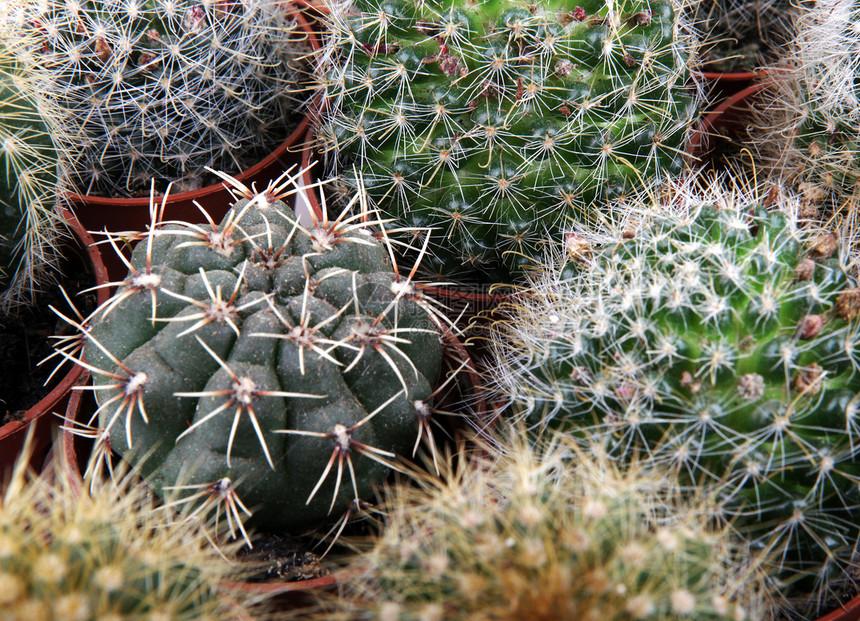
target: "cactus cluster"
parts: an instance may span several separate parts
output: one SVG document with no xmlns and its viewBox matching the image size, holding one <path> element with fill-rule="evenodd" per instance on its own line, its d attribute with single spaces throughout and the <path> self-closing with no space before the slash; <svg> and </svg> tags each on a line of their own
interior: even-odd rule
<svg viewBox="0 0 860 621">
<path fill-rule="evenodd" d="M 591 243 L 582 235 L 567 238 L 567 258 L 535 275 L 533 295 L 510 307 L 509 321 L 501 323 L 495 338 L 497 387 L 516 401 L 516 411 L 536 426 L 563 427 L 575 436 L 595 434 L 604 438 L 613 457 L 645 452 L 654 464 L 675 469 L 687 486 L 706 486 L 717 490 L 714 511 L 730 518 L 755 549 L 778 551 L 772 570 L 790 593 L 810 592 L 821 600 L 851 575 L 860 528 L 858 395 L 860 391 L 860 290 L 840 261 L 837 237 L 829 232 L 800 232 L 792 216 L 798 205 L 782 205 L 784 211 L 767 212 L 749 197 L 717 190 L 709 198 L 681 191 L 671 201 L 673 211 L 662 208 L 645 215 L 647 227 L 625 227 L 604 243 Z"/>
<path fill-rule="evenodd" d="M 10 35 L 22 63 L 45 78 L 38 95 L 54 103 L 59 111 L 47 121 L 69 136 L 58 144 L 65 158 L 69 185 L 79 193 L 133 196 L 148 192 L 151 179 L 156 179 L 162 193 L 169 182 L 176 181 L 183 190 L 199 186 L 206 166 L 233 172 L 255 162 L 286 137 L 291 113 L 299 105 L 292 90 L 297 89 L 302 56 L 310 51 L 284 3 L 273 0 L 254 0 L 247 2 L 216 2 L 193 0 L 85 0 L 81 1 L 47 0 L 23 4 L 9 14 L 15 19 Z"/>
<path fill-rule="evenodd" d="M 505 437 L 506 452 L 465 452 L 447 461 L 442 478 L 421 478 L 418 485 L 391 488 L 385 496 L 386 525 L 369 550 L 355 560 L 356 573 L 346 579 L 336 596 L 322 596 L 315 609 L 295 614 L 300 619 L 354 619 L 386 621 L 491 619 L 500 621 L 576 619 L 586 621 L 713 619 L 734 620 L 761 619 L 763 588 L 754 569 L 731 541 L 728 531 L 709 529 L 707 512 L 693 501 L 679 497 L 671 476 L 616 466 L 610 459 L 590 460 L 559 438 L 544 441 L 537 447 L 531 446 L 522 428 Z"/>
<path fill-rule="evenodd" d="M 11 52 L 0 43 L 0 312 L 7 312 L 22 303 L 30 301 L 47 274 L 47 269 L 56 259 L 58 241 L 62 233 L 59 215 L 55 211 L 58 178 L 57 159 L 50 131 L 43 120 L 43 115 L 57 113 L 55 109 L 42 106 L 26 95 L 28 79 Z"/>
<path fill-rule="evenodd" d="M 0 494 L 0 617 L 8 621 L 61 620 L 65 621 L 162 619 L 187 620 L 243 619 L 262 618 L 257 594 L 224 588 L 220 581 L 244 579 L 250 569 L 228 559 L 236 552 L 237 544 L 223 543 L 218 550 L 212 544 L 216 533 L 204 519 L 190 519 L 156 506 L 144 483 L 128 470 L 116 471 L 116 480 L 94 480 L 82 489 L 61 459 L 55 458 L 42 476 L 28 472 L 26 459 L 21 458 Z"/>
<path fill-rule="evenodd" d="M 403 240 L 412 242 L 416 228 L 431 228 L 427 270 L 448 276 L 478 275 L 504 281 L 538 253 L 545 237 L 556 235 L 570 220 L 599 221 L 601 205 L 638 187 L 654 185 L 683 172 L 685 136 L 696 110 L 695 93 L 685 87 L 696 50 L 682 17 L 683 7 L 673 0 L 557 2 L 530 3 L 519 0 L 485 0 L 478 2 L 358 1 L 330 7 L 325 45 L 317 65 L 325 101 L 315 137 L 320 148 L 328 153 L 346 188 L 356 187 L 359 172 L 370 196 L 396 226 L 408 228 Z"/>
<path fill-rule="evenodd" d="M 295 192 L 296 173 L 260 192 L 247 190 L 219 224 L 198 225 L 154 221 L 133 252 L 127 278 L 85 326 L 74 320 L 87 340 L 84 365 L 93 371 L 99 433 L 103 442 L 140 466 L 158 492 L 181 485 L 185 496 L 222 501 L 237 518 L 252 511 L 255 524 L 292 533 L 340 517 L 352 503 L 372 497 L 372 491 L 401 456 L 411 454 L 430 423 L 435 385 L 440 378 L 443 354 L 442 324 L 412 282 L 394 268 L 385 239 L 369 212 L 316 220 L 303 228 L 284 201 Z"/>
</svg>

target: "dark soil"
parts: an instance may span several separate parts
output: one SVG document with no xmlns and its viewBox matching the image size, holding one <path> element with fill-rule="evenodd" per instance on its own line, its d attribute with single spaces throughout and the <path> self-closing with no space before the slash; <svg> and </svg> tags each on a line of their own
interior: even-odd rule
<svg viewBox="0 0 860 621">
<path fill-rule="evenodd" d="M 61 285 L 80 311 L 85 317 L 96 307 L 96 293 L 92 292 L 82 295 L 75 294 L 95 285 L 95 279 L 88 269 L 84 251 L 69 240 L 55 282 L 45 285 L 33 306 L 21 309 L 13 315 L 0 316 L 0 425 L 21 419 L 26 411 L 49 393 L 71 368 L 69 361 L 52 378 L 46 387 L 45 382 L 60 360 L 59 356 L 38 367 L 39 362 L 54 352 L 52 336 L 73 334 L 75 330 L 51 310 L 50 305 L 69 317 L 76 317 L 61 293 Z"/>
<path fill-rule="evenodd" d="M 308 540 L 269 533 L 261 533 L 254 537 L 253 549 L 243 548 L 241 554 L 243 560 L 256 564 L 263 565 L 263 569 L 252 579 L 255 581 L 294 581 L 311 579 L 331 574 L 330 569 L 321 563 L 320 554 L 310 549 Z"/>
</svg>

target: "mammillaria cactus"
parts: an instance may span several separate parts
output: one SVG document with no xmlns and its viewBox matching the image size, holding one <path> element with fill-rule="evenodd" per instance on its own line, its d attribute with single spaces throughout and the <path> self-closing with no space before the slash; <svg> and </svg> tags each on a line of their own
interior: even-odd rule
<svg viewBox="0 0 860 621">
<path fill-rule="evenodd" d="M 311 50 L 297 38 L 296 25 L 285 4 L 271 0 L 236 2 L 185 0 L 86 0 L 80 1 L 50 0 L 26 4 L 14 13 L 18 26 L 9 37 L 21 36 L 27 45 L 16 45 L 18 55 L 29 70 L 43 73 L 46 85 L 40 95 L 54 102 L 61 111 L 48 122 L 69 132 L 69 139 L 59 144 L 67 161 L 72 188 L 80 193 L 134 195 L 148 191 L 150 179 L 156 179 L 161 192 L 171 180 L 188 190 L 200 184 L 205 167 L 237 171 L 265 154 L 269 148 L 286 138 L 289 119 L 298 102 L 290 90 L 298 87 L 299 58 Z"/>
<path fill-rule="evenodd" d="M 758 549 L 779 549 L 773 570 L 793 594 L 809 592 L 822 599 L 849 577 L 846 568 L 855 562 L 860 519 L 857 477 L 860 467 L 857 413 L 860 369 L 860 289 L 841 264 L 835 234 L 800 232 L 790 214 L 766 211 L 753 200 L 716 190 L 710 198 L 680 193 L 670 202 L 681 216 L 661 208 L 642 229 L 624 228 L 605 244 L 589 244 L 584 237 L 569 238 L 567 264 L 548 268 L 534 279 L 532 295 L 511 309 L 510 321 L 501 324 L 495 342 L 498 389 L 513 398 L 517 410 L 536 426 L 566 427 L 574 435 L 593 433 L 605 437 L 613 457 L 645 452 L 656 465 L 675 468 L 689 484 L 717 488 L 719 508 Z"/>
<path fill-rule="evenodd" d="M 609 459 L 590 460 L 561 441 L 544 441 L 539 448 L 532 448 L 521 428 L 503 442 L 503 451 L 456 455 L 457 462 L 445 461 L 443 478 L 422 478 L 419 486 L 404 486 L 388 490 L 385 506 L 386 524 L 369 550 L 355 558 L 356 573 L 345 580 L 336 595 L 321 594 L 316 610 L 295 613 L 297 619 L 352 619 L 391 621 L 490 619 L 500 621 L 575 619 L 585 621 L 679 620 L 684 619 L 761 619 L 763 592 L 759 577 L 731 542 L 729 531 L 709 529 L 706 507 L 680 497 L 671 477 L 620 468 Z"/>
<path fill-rule="evenodd" d="M 127 279 L 84 331 L 86 364 L 94 373 L 102 441 L 128 458 L 138 460 L 158 491 L 174 486 L 223 499 L 239 514 L 251 508 L 256 524 L 289 531 L 321 525 L 330 515 L 339 517 L 350 502 L 367 499 L 400 455 L 410 455 L 429 423 L 434 387 L 441 370 L 443 346 L 439 320 L 410 280 L 394 270 L 383 238 L 377 239 L 368 213 L 318 221 L 304 229 L 281 200 L 295 193 L 294 176 L 259 193 L 247 191 L 218 225 L 154 224 L 134 250 Z"/>
<path fill-rule="evenodd" d="M 801 194 L 810 216 L 821 210 L 822 220 L 845 206 L 846 201 L 855 200 L 860 179 L 858 113 L 860 106 L 860 37 L 857 26 L 860 21 L 860 5 L 854 0 L 825 0 L 807 5 L 797 19 L 796 32 L 779 61 L 772 67 L 762 95 L 763 103 L 755 108 L 756 116 L 749 125 L 752 145 L 756 149 L 755 166 Z"/>
<path fill-rule="evenodd" d="M 57 157 L 49 131 L 42 119 L 45 109 L 23 94 L 23 84 L 27 79 L 9 51 L 0 43 L 0 311 L 7 311 L 21 303 L 29 301 L 46 274 L 46 268 L 56 259 L 58 240 L 61 234 L 61 219 L 54 209 L 57 198 Z"/>
<path fill-rule="evenodd" d="M 229 559 L 237 550 L 238 545 L 223 541 L 217 550 L 213 544 L 216 532 L 202 516 L 195 520 L 155 505 L 146 485 L 132 472 L 122 469 L 115 471 L 115 480 L 95 480 L 81 490 L 63 461 L 56 457 L 41 476 L 27 471 L 26 451 L 0 493 L 0 615 L 6 621 L 31 621 L 39 619 L 75 621 L 98 619 L 132 620 L 166 618 L 178 621 L 263 618 L 258 594 L 224 588 L 220 581 L 246 579 L 251 569 Z"/>
<path fill-rule="evenodd" d="M 450 275 L 467 271 L 501 279 L 527 262 L 548 234 L 557 234 L 571 219 L 598 220 L 600 205 L 634 188 L 657 183 L 682 172 L 684 140 L 695 110 L 695 100 L 685 86 L 694 46 L 685 29 L 681 5 L 672 0 L 556 2 L 529 3 L 515 0 L 452 3 L 387 0 L 381 4 L 358 0 L 342 8 L 332 7 L 327 26 L 330 32 L 319 65 L 325 97 L 324 114 L 316 133 L 318 143 L 342 169 L 345 185 L 355 187 L 354 163 L 372 198 L 385 213 L 412 232 L 417 227 L 432 227 L 428 269 Z"/>
</svg>

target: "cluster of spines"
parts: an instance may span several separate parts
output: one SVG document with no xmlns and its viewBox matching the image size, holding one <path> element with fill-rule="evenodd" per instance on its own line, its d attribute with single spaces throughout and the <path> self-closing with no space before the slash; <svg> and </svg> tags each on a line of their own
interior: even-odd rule
<svg viewBox="0 0 860 621">
<path fill-rule="evenodd" d="M 35 94 L 53 103 L 56 109 L 47 122 L 68 137 L 60 142 L 71 188 L 79 193 L 137 195 L 147 191 L 150 179 L 157 179 L 161 191 L 172 180 L 185 190 L 198 186 L 207 166 L 224 170 L 242 169 L 286 136 L 288 119 L 299 103 L 294 91 L 299 88 L 300 58 L 311 51 L 280 3 L 264 0 L 238 4 L 190 0 L 149 2 L 112 0 L 104 2 L 51 0 L 43 3 L 32 3 L 9 13 L 16 21 L 9 36 L 28 71 L 42 73 L 43 81 Z"/>
<path fill-rule="evenodd" d="M 332 154 L 332 164 L 345 164 L 343 182 L 355 187 L 348 165 L 357 164 L 372 198 L 388 213 L 411 226 L 433 228 L 429 257 L 450 274 L 465 269 L 498 275 L 527 263 L 546 234 L 556 233 L 570 218 L 599 219 L 596 206 L 643 183 L 662 182 L 668 174 L 681 172 L 683 143 L 695 104 L 685 87 L 687 64 L 696 52 L 674 3 L 658 3 L 648 7 L 586 2 L 572 10 L 553 4 L 531 9 L 524 4 L 484 2 L 468 10 L 453 6 L 388 2 L 331 8 L 327 22 L 328 39 L 319 63 L 326 103 L 316 138 L 322 149 Z"/>
<path fill-rule="evenodd" d="M 372 542 L 372 547 L 354 561 L 355 572 L 342 583 L 336 596 L 322 594 L 315 608 L 294 614 L 301 619 L 359 618 L 384 620 L 533 619 L 633 620 L 654 619 L 759 619 L 765 589 L 753 564 L 735 548 L 728 531 L 711 529 L 706 506 L 680 496 L 672 477 L 633 468 L 622 468 L 596 449 L 587 456 L 562 438 L 544 439 L 535 448 L 523 429 L 497 429 L 493 439 L 501 445 L 451 456 L 444 460 L 441 478 L 423 476 L 417 483 L 385 490 L 385 528 Z"/>
<path fill-rule="evenodd" d="M 562 261 L 535 276 L 531 295 L 512 305 L 510 322 L 502 322 L 496 339 L 496 381 L 501 393 L 512 397 L 517 411 L 537 427 L 563 426 L 575 434 L 596 433 L 606 437 L 613 454 L 619 456 L 645 451 L 657 466 L 673 468 L 691 485 L 704 485 L 718 490 L 717 512 L 737 519 L 736 527 L 758 548 L 780 550 L 772 569 L 797 594 L 805 590 L 820 602 L 838 586 L 852 560 L 856 541 L 858 445 L 857 399 L 860 290 L 839 261 L 837 238 L 834 234 L 801 232 L 789 213 L 764 213 L 752 199 L 716 189 L 711 197 L 677 194 L 670 203 L 683 217 L 660 208 L 644 217 L 646 227 L 627 222 L 616 231 L 614 242 L 600 246 L 583 237 L 570 238 Z M 800 207 L 782 204 L 788 212 Z"/>
<path fill-rule="evenodd" d="M 358 264 L 374 265 L 386 234 L 374 241 L 375 219 L 365 210 L 331 220 L 325 213 L 306 229 L 285 211 L 284 199 L 306 189 L 297 184 L 302 173 L 291 170 L 259 193 L 224 175 L 242 200 L 221 225 L 180 225 L 160 220 L 158 205 L 153 204 L 153 222 L 129 265 L 129 275 L 113 298 L 86 319 L 63 317 L 80 331 L 80 339 L 63 343 L 62 356 L 88 368 L 95 376 L 100 408 L 80 433 L 97 439 L 97 450 L 104 458 L 99 468 L 109 461 L 111 448 L 130 452 L 164 431 L 148 424 L 156 409 L 164 410 L 163 397 L 151 405 L 146 396 L 164 382 L 122 360 L 151 335 L 130 334 L 128 342 L 116 341 L 123 325 L 103 328 L 99 325 L 113 313 L 131 313 L 130 324 L 163 328 L 171 334 L 162 344 L 186 338 L 183 363 L 211 367 L 212 379 L 204 390 L 177 386 L 170 402 L 184 412 L 191 399 L 200 400 L 200 408 L 187 428 L 176 428 L 176 442 L 221 430 L 225 435 L 218 443 L 227 467 L 244 467 L 250 457 L 244 445 L 237 461 L 234 445 L 253 443 L 274 473 L 273 442 L 282 445 L 284 435 L 304 437 L 317 444 L 325 455 L 315 479 L 304 483 L 306 497 L 293 501 L 297 508 L 315 499 L 325 483 L 335 479 L 331 501 L 324 502 L 330 513 L 346 484 L 355 492 L 350 504 L 358 506 L 368 487 L 355 461 L 357 455 L 394 469 L 399 456 L 361 441 L 361 436 L 374 437 L 374 417 L 391 417 L 392 403 L 409 397 L 414 421 L 409 445 L 415 453 L 422 439 L 433 452 L 433 400 L 450 389 L 454 374 L 426 395 L 417 368 L 429 364 L 439 355 L 432 343 L 448 327 L 438 308 L 413 283 L 414 271 L 402 276 L 395 267 L 393 281 L 367 281 L 344 268 L 323 268 L 318 279 L 306 276 L 318 258 L 326 263 L 328 251 L 337 256 L 339 244 L 370 248 L 369 254 L 355 253 Z M 309 412 L 314 412 L 313 400 L 327 399 L 325 377 L 335 369 L 346 375 L 373 358 L 395 379 L 376 373 L 372 379 L 380 396 L 390 387 L 393 394 L 371 398 L 372 410 L 349 426 L 330 414 L 321 414 L 331 425 L 310 418 L 295 429 L 272 428 L 271 421 L 283 416 L 284 398 L 303 402 Z M 218 503 L 238 524 L 249 512 L 239 495 L 244 484 L 221 475 L 215 479 L 183 485 L 187 499 Z M 255 289 L 289 259 L 292 239 L 307 238 L 299 272 L 291 274 L 305 284 L 291 294 L 290 314 L 274 303 L 275 289 L 293 286 L 283 281 L 266 295 Z M 268 354 L 285 347 L 295 354 L 295 360 L 280 357 L 280 365 L 295 365 L 299 383 L 316 390 L 285 391 L 269 385 L 277 381 L 260 371 Z M 174 268 L 152 262 L 168 246 L 188 251 L 207 263 L 177 291 Z M 331 288 L 336 280 L 347 286 L 336 309 L 313 298 L 312 291 Z M 194 478 L 195 463 L 179 463 L 171 457 L 171 473 L 163 478 Z M 217 352 L 227 335 L 236 340 L 245 353 L 227 358 Z M 147 455 L 147 462 L 158 463 L 173 447 L 168 443 Z M 354 404 L 342 403 L 342 418 L 355 417 Z M 272 230 L 290 223 L 286 238 Z M 424 323 L 404 314 L 419 309 Z M 391 291 L 381 297 L 371 289 L 387 286 Z M 176 366 L 176 354 L 159 351 Z M 410 426 L 410 422 L 398 419 L 388 426 Z M 232 268 L 234 251 L 245 258 Z M 88 349 L 86 362 L 80 355 L 82 344 Z M 337 327 L 342 316 L 355 315 Z M 100 428 L 90 427 L 98 417 Z"/>
</svg>

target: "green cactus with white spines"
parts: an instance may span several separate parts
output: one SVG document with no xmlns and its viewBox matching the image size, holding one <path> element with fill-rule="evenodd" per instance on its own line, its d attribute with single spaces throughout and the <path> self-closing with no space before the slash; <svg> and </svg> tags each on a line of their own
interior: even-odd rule
<svg viewBox="0 0 860 621">
<path fill-rule="evenodd" d="M 43 120 L 43 115 L 55 112 L 52 108 L 41 106 L 26 95 L 28 77 L 0 40 L 0 312 L 7 312 L 24 303 L 31 302 L 58 256 L 58 246 L 62 233 L 62 218 L 54 211 L 57 199 L 58 161 L 50 131 Z"/>
<path fill-rule="evenodd" d="M 754 201 L 717 191 L 709 198 L 683 193 L 673 196 L 670 213 L 665 207 L 646 217 L 646 227 L 622 226 L 609 242 L 591 244 L 584 236 L 567 238 L 568 257 L 535 275 L 530 295 L 509 308 L 510 320 L 500 323 L 494 340 L 496 389 L 512 399 L 512 409 L 537 427 L 563 427 L 575 435 L 586 432 L 604 436 L 614 456 L 645 453 L 658 465 L 675 467 L 690 484 L 717 488 L 719 506 L 756 549 L 781 548 L 773 570 L 793 593 L 813 592 L 813 599 L 830 593 L 852 565 L 860 529 L 858 395 L 860 391 L 860 289 L 841 264 L 835 235 L 800 233 L 791 215 L 776 211 L 768 213 Z"/>
<path fill-rule="evenodd" d="M 326 23 L 329 33 L 318 64 L 325 101 L 315 137 L 348 188 L 356 186 L 355 165 L 371 197 L 398 228 L 432 227 L 428 269 L 444 274 L 476 273 L 504 280 L 536 254 L 545 237 L 556 235 L 571 220 L 599 220 L 601 204 L 636 187 L 655 184 L 682 172 L 685 136 L 696 109 L 695 95 L 684 87 L 695 48 L 685 29 L 681 6 L 673 1 L 602 1 L 525 3 L 515 0 L 451 3 L 359 0 L 344 6 L 332 6 Z"/>
<path fill-rule="evenodd" d="M 0 602 L 4 621 L 53 621 L 130 620 L 169 618 L 177 621 L 267 618 L 259 592 L 228 588 L 223 582 L 247 580 L 254 568 L 234 560 L 240 544 L 221 541 L 217 549 L 213 544 L 218 535 L 207 515 L 191 516 L 157 505 L 142 479 L 126 468 L 117 468 L 114 479 L 90 480 L 84 487 L 58 452 L 40 475 L 34 474 L 28 466 L 30 454 L 26 449 L 0 491 Z"/>
<path fill-rule="evenodd" d="M 219 225 L 155 224 L 133 251 L 128 278 L 83 331 L 86 336 L 85 364 L 94 371 L 101 441 L 141 465 L 158 491 L 182 484 L 185 489 L 218 490 L 224 501 L 253 511 L 255 524 L 293 532 L 339 518 L 350 501 L 367 499 L 399 457 L 411 455 L 432 414 L 434 386 L 440 374 L 443 350 L 440 321 L 411 282 L 394 270 L 384 243 L 373 236 L 375 223 L 355 216 L 321 220 L 304 229 L 281 200 L 295 191 L 287 182 L 238 201 Z"/>
<path fill-rule="evenodd" d="M 764 618 L 766 590 L 754 565 L 733 542 L 729 530 L 710 528 L 707 506 L 680 496 L 672 477 L 652 471 L 624 469 L 607 457 L 590 459 L 556 438 L 531 447 L 523 428 L 493 434 L 501 445 L 443 460 L 442 478 L 424 476 L 418 484 L 391 488 L 385 495 L 385 525 L 370 547 L 352 562 L 353 571 L 339 586 L 337 594 L 320 593 L 313 610 L 300 610 L 286 618 L 310 621 L 340 619 L 392 621 L 491 619 L 495 621 L 554 621 L 560 619 L 628 621 L 641 620 L 719 619 L 736 621 Z"/>
<path fill-rule="evenodd" d="M 288 136 L 291 115 L 301 102 L 296 94 L 303 65 L 299 58 L 310 52 L 310 47 L 281 2 L 263 0 L 238 3 L 189 0 L 85 0 L 79 1 L 51 0 L 20 6 L 11 35 L 22 64 L 44 76 L 44 86 L 37 95 L 54 103 L 61 113 L 47 120 L 56 128 L 64 129 L 70 138 L 59 143 L 67 163 L 69 184 L 76 193 L 122 196 L 148 195 L 152 178 L 161 193 L 174 181 L 173 191 L 200 187 L 206 166 L 235 173 L 258 161 Z"/>
</svg>

